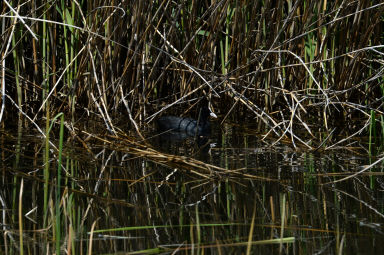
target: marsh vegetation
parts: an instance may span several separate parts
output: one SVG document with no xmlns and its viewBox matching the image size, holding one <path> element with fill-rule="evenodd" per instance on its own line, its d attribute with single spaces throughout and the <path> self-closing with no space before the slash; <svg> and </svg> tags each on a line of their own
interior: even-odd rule
<svg viewBox="0 0 384 255">
<path fill-rule="evenodd" d="M 1 76 L 0 127 L 2 186 L 0 193 L 2 237 L 0 244 L 6 254 L 66 253 L 70 254 L 123 252 L 152 253 L 279 253 L 376 253 L 383 249 L 383 185 L 382 172 L 384 128 L 383 104 L 384 88 L 384 4 L 379 1 L 177 1 L 123 1 L 118 3 L 101 1 L 34 1 L 18 2 L 3 0 L 1 7 Z M 154 122 L 163 115 L 199 116 L 199 106 L 205 98 L 218 118 L 212 124 L 212 135 L 201 143 L 190 137 L 169 142 L 160 137 Z"/>
</svg>

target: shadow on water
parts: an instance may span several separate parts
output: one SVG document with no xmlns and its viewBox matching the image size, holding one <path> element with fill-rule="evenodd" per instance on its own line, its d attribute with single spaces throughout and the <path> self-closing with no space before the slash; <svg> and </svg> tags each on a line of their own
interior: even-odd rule
<svg viewBox="0 0 384 255">
<path fill-rule="evenodd" d="M 289 254 L 375 254 L 384 249 L 383 226 L 384 221 L 382 164 L 368 172 L 338 183 L 331 182 L 361 170 L 361 166 L 371 163 L 369 158 L 344 150 L 326 154 L 300 153 L 282 145 L 272 147 L 263 142 L 255 132 L 242 130 L 228 125 L 221 129 L 214 125 L 211 136 L 201 140 L 173 133 L 156 136 L 150 141 L 159 151 L 201 160 L 208 164 L 229 170 L 218 175 L 213 169 L 211 174 L 172 166 L 130 153 L 129 149 L 116 146 L 112 149 L 98 139 L 89 144 L 88 151 L 75 141 L 66 143 L 62 189 L 58 200 L 54 197 L 57 165 L 54 155 L 50 163 L 50 171 L 48 187 L 48 200 L 50 205 L 59 203 L 61 216 L 61 249 L 66 252 L 69 246 L 77 253 L 90 250 L 90 233 L 93 223 L 92 250 L 95 254 L 113 252 L 135 251 L 152 252 L 178 252 L 189 253 L 203 251 L 214 254 L 234 254 L 245 253 L 250 232 L 252 231 L 252 254 L 280 253 Z M 54 251 L 56 213 L 52 206 L 43 211 L 44 181 L 44 140 L 37 136 L 25 133 L 14 134 L 1 129 L 1 154 L 2 188 L 0 192 L 2 211 L 1 222 L 4 233 L 0 249 L 12 254 L 20 248 L 20 223 L 22 227 L 24 249 L 33 254 L 49 253 Z M 22 208 L 18 207 L 21 190 Z M 280 243 L 280 237 L 286 238 Z M 19 210 L 23 213 L 20 219 Z"/>
</svg>

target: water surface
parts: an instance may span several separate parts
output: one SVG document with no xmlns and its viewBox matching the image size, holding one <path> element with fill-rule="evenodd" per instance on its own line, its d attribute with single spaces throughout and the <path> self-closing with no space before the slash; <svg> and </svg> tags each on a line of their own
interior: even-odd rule
<svg viewBox="0 0 384 255">
<path fill-rule="evenodd" d="M 123 138 L 115 140 L 109 136 L 101 136 L 104 140 L 79 135 L 87 146 L 75 139 L 66 139 L 60 192 L 57 191 L 57 153 L 51 146 L 48 183 L 44 182 L 44 160 L 45 142 L 41 135 L 30 133 L 21 128 L 19 133 L 1 129 L 1 154 L 2 188 L 0 192 L 2 211 L 1 221 L 4 234 L 0 242 L 2 250 L 12 253 L 20 249 L 20 218 L 22 223 L 23 249 L 32 255 L 55 250 L 55 220 L 60 220 L 60 245 L 63 252 L 68 251 L 69 243 L 75 254 L 90 249 L 90 234 L 93 224 L 92 248 L 93 254 L 142 251 L 147 254 L 151 248 L 156 253 L 176 251 L 187 254 L 237 254 L 246 252 L 249 235 L 252 230 L 252 254 L 280 253 L 287 254 L 378 254 L 384 249 L 384 234 L 383 189 L 382 164 L 378 164 L 369 170 L 352 178 L 339 182 L 335 182 L 358 171 L 380 158 L 369 158 L 364 151 L 347 148 L 324 152 L 310 152 L 280 143 L 272 146 L 270 141 L 263 141 L 261 135 L 254 131 L 229 125 L 220 128 L 214 124 L 211 137 L 197 141 L 193 138 L 156 136 L 156 132 L 149 133 L 146 147 L 140 147 L 141 152 L 126 145 Z M 270 240 L 279 241 L 281 237 L 286 238 L 282 243 L 262 243 Z M 58 144 L 57 137 L 51 136 L 52 144 Z M 44 197 L 49 205 L 44 211 Z M 61 214 L 58 219 L 57 204 Z M 206 165 L 206 171 L 199 167 Z"/>
</svg>

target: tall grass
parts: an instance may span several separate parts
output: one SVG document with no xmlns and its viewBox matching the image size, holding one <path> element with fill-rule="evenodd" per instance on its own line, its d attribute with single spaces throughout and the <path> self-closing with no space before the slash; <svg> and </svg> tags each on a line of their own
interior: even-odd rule
<svg viewBox="0 0 384 255">
<path fill-rule="evenodd" d="M 66 157 L 63 149 L 64 125 L 63 112 L 68 122 L 65 127 L 72 138 L 77 139 L 76 128 L 87 129 L 88 119 L 99 121 L 105 127 L 99 129 L 100 133 L 120 134 L 121 125 L 143 138 L 142 132 L 159 115 L 168 110 L 180 114 L 196 108 L 195 99 L 202 96 L 208 97 L 222 121 L 257 124 L 271 143 L 282 141 L 310 150 L 328 149 L 335 145 L 348 144 L 355 135 L 368 136 L 368 151 L 373 156 L 383 149 L 384 127 L 382 100 L 384 93 L 383 65 L 384 31 L 384 4 L 376 1 L 233 1 L 122 1 L 113 6 L 101 1 L 36 1 L 20 2 L 2 1 L 0 44 L 1 68 L 1 126 L 7 128 L 17 116 L 21 116 L 18 129 L 44 126 L 43 161 L 44 166 L 42 207 L 39 211 L 44 219 L 41 228 L 53 227 L 51 238 L 55 241 L 46 250 L 59 253 L 64 245 L 69 252 L 84 251 L 75 245 L 77 234 L 82 233 L 87 216 L 73 196 L 80 183 L 68 177 L 77 175 L 82 170 L 76 160 Z M 225 184 L 218 184 L 226 219 L 235 218 L 233 191 L 230 179 L 225 177 Z M 203 251 L 202 209 L 195 205 L 195 225 L 190 227 L 190 242 L 198 244 L 197 251 Z M 287 233 L 286 223 L 289 219 L 289 196 L 280 198 L 281 225 L 280 236 L 282 240 Z M 133 142 L 128 145 L 140 155 L 164 164 L 169 162 L 140 144 Z M 17 207 L 19 177 L 14 177 L 12 209 Z M 278 208 L 270 196 L 272 222 L 278 221 Z M 202 171 L 200 177 L 213 174 L 198 162 L 193 162 L 194 167 Z M 188 223 L 186 208 L 178 212 L 180 225 Z M 232 169 L 228 156 L 225 151 L 220 159 L 225 169 Z M 304 181 L 307 188 L 313 188 L 315 180 L 312 173 Z M 17 169 L 22 145 L 18 142 L 15 167 Z M 59 134 L 51 131 L 61 115 Z M 18 230 L 23 233 L 25 221 L 20 217 Z M 250 235 L 247 244 L 249 254 L 254 240 Z M 343 250 L 343 238 L 337 238 L 338 249 Z M 315 172 L 315 166 L 311 158 L 308 171 Z M 19 234 L 20 251 L 23 252 L 23 235 Z M 66 166 L 67 176 L 62 180 L 62 166 Z M 266 190 L 263 186 L 263 201 L 267 201 Z M 223 145 L 231 134 L 226 134 L 222 138 Z M 59 148 L 52 146 L 58 136 Z M 180 184 L 181 190 L 185 192 L 185 184 Z M 19 205 L 19 218 L 23 208 Z M 91 155 L 92 149 L 85 146 Z M 95 191 L 89 191 L 91 197 Z"/>
<path fill-rule="evenodd" d="M 313 136 L 312 125 L 314 119 L 327 130 L 332 130 L 335 118 L 342 118 L 345 124 L 357 117 L 363 120 L 369 118 L 370 113 L 365 107 L 373 108 L 376 114 L 382 114 L 376 99 L 382 97 L 381 56 L 383 41 L 383 16 L 384 4 L 373 1 L 346 3 L 327 1 L 301 1 L 242 3 L 236 1 L 200 2 L 186 0 L 179 2 L 141 2 L 127 1 L 115 6 L 106 6 L 100 1 L 85 2 L 63 1 L 56 2 L 36 1 L 13 6 L 19 17 L 6 6 L 2 9 L 3 30 L 1 34 L 4 42 L 12 40 L 12 55 L 2 46 L 2 58 L 14 59 L 5 63 L 7 79 L 2 84 L 10 97 L 17 95 L 18 104 L 35 119 L 42 117 L 42 107 L 53 114 L 63 110 L 71 113 L 73 121 L 80 120 L 84 113 L 91 117 L 104 119 L 106 129 L 114 133 L 116 115 L 129 114 L 132 127 L 141 126 L 149 122 L 165 108 L 161 108 L 159 102 L 168 103 L 181 98 L 180 103 L 187 104 L 187 100 L 204 94 L 212 98 L 216 112 L 234 119 L 258 117 L 276 138 L 289 138 L 294 146 L 298 145 L 313 148 L 305 139 Z M 15 107 L 7 106 L 7 117 L 19 110 Z M 302 128 L 308 132 L 301 133 L 295 131 Z M 363 128 L 362 124 L 356 124 L 355 129 Z M 12 37 L 11 31 L 15 25 L 16 30 Z"/>
</svg>

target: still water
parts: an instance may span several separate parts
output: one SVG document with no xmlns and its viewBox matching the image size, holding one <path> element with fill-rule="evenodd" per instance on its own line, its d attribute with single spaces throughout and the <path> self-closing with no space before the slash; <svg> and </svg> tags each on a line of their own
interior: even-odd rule
<svg viewBox="0 0 384 255">
<path fill-rule="evenodd" d="M 65 138 L 60 187 L 58 183 L 58 154 L 51 144 L 48 163 L 45 158 L 46 144 L 42 136 L 20 128 L 18 132 L 0 129 L 1 161 L 0 165 L 2 175 L 0 192 L 2 237 L 0 243 L 0 251 L 10 254 L 19 253 L 21 249 L 27 254 L 55 253 L 59 247 L 60 253 L 83 254 L 91 250 L 93 254 L 140 252 L 144 254 L 152 253 L 209 254 L 245 254 L 248 250 L 252 254 L 380 254 L 384 249 L 383 165 L 380 163 L 360 174 L 339 182 L 334 182 L 357 172 L 381 158 L 369 158 L 366 152 L 357 146 L 316 153 L 295 149 L 290 145 L 278 144 L 271 146 L 271 141 L 263 141 L 261 136 L 252 130 L 226 125 L 219 128 L 216 124 L 209 139 L 198 140 L 182 136 L 162 135 L 150 131 L 147 142 L 133 142 L 133 137 L 93 135 L 78 131 L 77 138 Z M 52 134 L 49 139 L 54 145 L 58 146 L 58 137 Z"/>
</svg>

